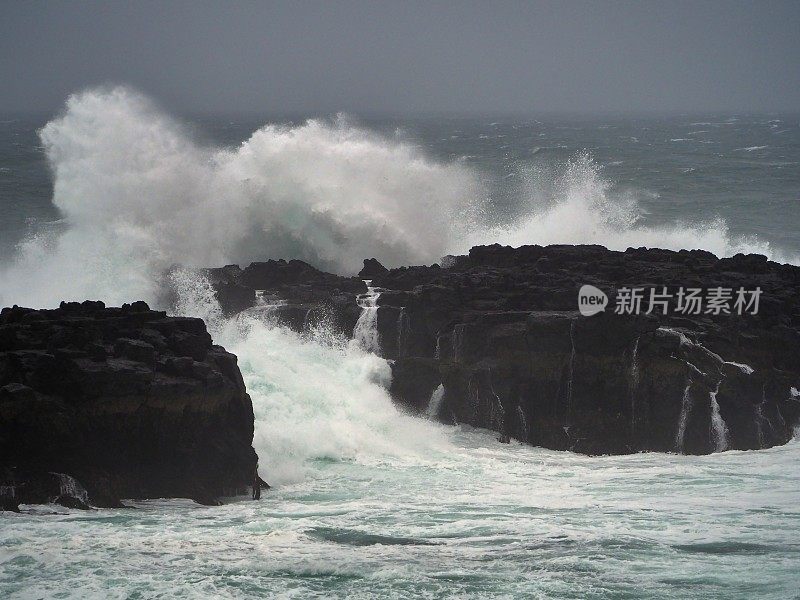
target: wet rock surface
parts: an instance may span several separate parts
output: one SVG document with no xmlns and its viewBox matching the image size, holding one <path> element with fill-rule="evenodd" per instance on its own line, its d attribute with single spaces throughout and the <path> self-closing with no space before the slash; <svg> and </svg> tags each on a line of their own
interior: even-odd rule
<svg viewBox="0 0 800 600">
<path fill-rule="evenodd" d="M 617 253 L 600 246 L 524 246 L 517 249 L 497 245 L 475 247 L 465 256 L 445 256 L 442 265 L 404 267 L 388 270 L 373 259 L 366 259 L 360 276 L 380 291 L 374 321 L 380 354 L 393 362 L 392 393 L 396 400 L 425 415 L 435 389 L 444 386 L 436 416 L 439 420 L 489 428 L 527 443 L 593 454 L 622 453 L 650 450 L 703 454 L 724 449 L 757 449 L 787 442 L 800 414 L 800 268 L 771 262 L 758 254 L 719 259 L 709 252 L 637 249 Z M 302 332 L 315 312 L 332 320 L 340 331 L 351 336 L 360 313 L 356 298 L 367 289 L 362 281 L 323 273 L 300 261 L 255 263 L 243 271 L 234 266 L 210 271 L 222 299 L 226 285 L 244 285 L 243 297 L 254 297 L 258 288 L 286 304 L 278 309 L 284 323 Z M 761 290 L 757 314 L 712 313 L 677 313 L 674 294 L 680 289 L 699 288 L 704 292 L 717 288 Z M 586 317 L 578 313 L 578 291 L 586 283 L 603 291 L 610 299 L 605 311 Z M 644 289 L 640 314 L 614 314 L 619 290 L 624 287 Z M 665 315 L 659 306 L 647 315 L 649 290 L 674 295 Z"/>
<path fill-rule="evenodd" d="M 356 302 L 357 295 L 367 291 L 364 282 L 359 277 L 345 277 L 323 272 L 303 261 L 297 260 L 269 260 L 264 262 L 255 262 L 243 269 L 236 265 L 230 265 L 220 268 L 205 269 L 204 273 L 212 283 L 223 312 L 228 316 L 250 308 L 269 310 L 274 319 L 298 331 L 307 330 L 323 320 L 340 333 L 350 334 L 361 312 Z"/>
<path fill-rule="evenodd" d="M 54 502 L 69 506 L 119 506 L 122 498 L 187 497 L 213 504 L 219 496 L 245 492 L 258 459 L 252 447 L 253 410 L 234 356 L 212 342 L 202 319 L 171 317 L 140 302 L 107 309 L 100 301 L 63 304 L 56 310 L 36 310 L 18 307 L 4 308 L 0 314 L 0 493 L 4 504 Z"/>
<path fill-rule="evenodd" d="M 719 259 L 707 252 L 641 249 L 613 252 L 599 246 L 528 246 L 517 248 L 490 246 L 473 248 L 468 256 L 449 257 L 447 269 L 437 266 L 394 269 L 372 281 L 382 287 L 377 318 L 382 355 L 394 360 L 393 396 L 420 411 L 440 382 L 445 389 L 439 419 L 489 428 L 532 444 L 593 454 L 612 454 L 651 450 L 701 454 L 727 449 L 757 449 L 787 442 L 798 422 L 800 370 L 800 268 L 768 262 L 765 257 L 753 255 Z M 678 314 L 674 302 L 664 315 L 660 306 L 647 315 L 649 289 L 675 295 L 680 288 L 762 289 L 757 315 L 747 311 L 715 314 Z M 606 311 L 587 317 L 578 312 L 578 292 L 584 284 L 593 285 L 610 296 Z M 615 314 L 618 290 L 625 287 L 645 289 L 640 314 Z"/>
</svg>

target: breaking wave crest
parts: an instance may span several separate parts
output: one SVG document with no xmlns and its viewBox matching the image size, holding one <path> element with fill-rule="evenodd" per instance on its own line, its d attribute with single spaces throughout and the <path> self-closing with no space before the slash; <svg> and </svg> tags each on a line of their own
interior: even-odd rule
<svg viewBox="0 0 800 600">
<path fill-rule="evenodd" d="M 357 342 L 337 336 L 322 322 L 307 334 L 299 334 L 274 322 L 268 313 L 254 309 L 227 319 L 223 317 L 208 281 L 196 272 L 182 270 L 172 275 L 177 297 L 175 311 L 204 318 L 215 341 L 237 356 L 247 389 L 252 399 L 255 417 L 254 447 L 260 458 L 260 474 L 274 486 L 305 480 L 315 463 L 349 461 L 373 466 L 391 458 L 392 463 L 426 463 L 452 448 L 445 427 L 404 414 L 392 401 L 388 389 L 391 382 L 391 368 L 386 360 L 361 348 Z"/>
<path fill-rule="evenodd" d="M 755 251 L 786 260 L 760 241 L 732 239 L 722 221 L 653 227 L 643 224 L 635 196 L 617 193 L 588 155 L 580 155 L 553 172 L 538 172 L 519 193 L 520 214 L 499 227 L 489 209 L 492 184 L 460 161 L 445 163 L 432 160 L 413 144 L 381 136 L 340 118 L 331 121 L 311 120 L 296 126 L 264 125 L 236 148 L 215 148 L 196 142 L 189 131 L 143 96 L 123 87 L 89 90 L 69 97 L 64 112 L 39 132 L 55 179 L 53 201 L 64 217 L 58 228 L 40 231 L 25 240 L 0 269 L 0 304 L 55 305 L 61 300 L 100 299 L 113 304 L 140 298 L 156 302 L 161 275 L 172 265 L 211 266 L 272 258 L 299 258 L 340 273 L 355 273 L 364 257 L 375 257 L 388 266 L 436 262 L 444 254 L 465 252 L 475 243 L 533 244 L 564 243 L 599 243 L 615 249 L 637 246 L 707 249 L 720 255 Z"/>
<path fill-rule="evenodd" d="M 163 270 L 175 263 L 198 266 L 244 263 L 269 257 L 302 258 L 332 271 L 355 272 L 366 255 L 393 265 L 425 262 L 443 255 L 460 227 L 470 221 L 471 199 L 478 197 L 476 178 L 459 164 L 436 164 L 407 144 L 384 139 L 341 118 L 329 123 L 312 119 L 297 127 L 265 125 L 237 148 L 209 148 L 195 142 L 186 130 L 141 95 L 124 88 L 88 91 L 69 97 L 64 114 L 47 124 L 39 133 L 55 178 L 53 202 L 65 217 L 65 229 L 48 235 L 40 234 L 25 241 L 0 287 L 8 301 L 47 306 L 62 299 L 99 298 L 112 302 L 155 297 L 154 282 Z"/>
<path fill-rule="evenodd" d="M 433 460 L 450 445 L 443 427 L 402 413 L 393 403 L 388 391 L 392 371 L 387 361 L 343 340 L 338 340 L 321 332 L 305 338 L 287 329 L 246 316 L 229 325 L 236 333 L 225 332 L 220 336 L 228 349 L 239 357 L 239 364 L 254 405 L 255 431 L 253 445 L 262 461 L 261 469 L 272 485 L 304 480 L 310 467 L 308 460 L 354 461 L 374 465 L 391 458 L 392 464 Z"/>
<path fill-rule="evenodd" d="M 581 153 L 554 169 L 531 168 L 521 193 L 524 198 L 522 213 L 509 224 L 487 228 L 469 237 L 471 245 L 499 243 L 514 246 L 529 244 L 599 244 L 613 250 L 624 250 L 630 247 L 653 247 L 676 250 L 685 249 L 703 249 L 720 256 L 731 256 L 737 253 L 758 253 L 783 262 L 800 262 L 798 257 L 785 255 L 757 237 L 736 237 L 730 234 L 726 222 L 720 217 L 706 222 L 677 222 L 673 224 L 654 226 L 646 224 L 637 193 L 631 190 L 620 191 L 603 175 L 601 167 L 595 163 L 589 153 Z"/>
</svg>

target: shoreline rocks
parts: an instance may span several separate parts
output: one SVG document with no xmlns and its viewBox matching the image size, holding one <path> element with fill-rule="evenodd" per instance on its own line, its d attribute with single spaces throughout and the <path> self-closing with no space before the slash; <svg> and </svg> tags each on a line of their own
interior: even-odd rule
<svg viewBox="0 0 800 600">
<path fill-rule="evenodd" d="M 213 286 L 224 315 L 229 316 L 248 309 L 268 310 L 277 320 L 298 331 L 307 330 L 316 323 L 324 320 L 341 334 L 351 334 L 360 313 L 356 300 L 357 295 L 366 291 L 366 287 L 362 280 L 356 277 L 345 277 L 323 272 L 303 261 L 297 260 L 270 260 L 263 262 L 255 262 L 243 269 L 236 265 L 201 270 Z"/>
<path fill-rule="evenodd" d="M 467 256 L 446 256 L 441 265 L 403 267 L 387 270 L 374 259 L 366 259 L 360 275 L 380 291 L 375 322 L 380 355 L 391 361 L 393 371 L 392 394 L 395 400 L 422 415 L 429 413 L 436 390 L 436 419 L 482 427 L 533 445 L 592 454 L 617 454 L 642 451 L 656 451 L 704 454 L 725 449 L 760 449 L 787 442 L 800 415 L 800 361 L 800 268 L 772 262 L 756 254 L 719 259 L 705 250 L 675 251 L 641 248 L 618 252 L 594 245 L 525 246 L 514 248 L 495 245 L 473 247 Z M 234 280 L 249 298 L 255 279 L 242 276 L 247 270 L 264 274 L 257 284 L 281 305 L 278 319 L 299 332 L 307 328 L 309 313 L 328 314 L 338 330 L 350 336 L 360 313 L 355 298 L 367 288 L 360 280 L 325 274 L 300 261 L 270 261 L 241 271 Z M 762 289 L 758 314 L 659 314 L 616 314 L 614 308 L 620 288 L 635 287 L 676 292 L 678 288 Z M 605 311 L 586 318 L 578 312 L 578 290 L 587 283 L 605 292 L 610 299 Z"/>
<path fill-rule="evenodd" d="M 397 400 L 419 410 L 440 383 L 444 388 L 439 420 L 488 428 L 533 445 L 592 454 L 618 454 L 642 451 L 655 451 L 703 454 L 728 449 L 758 449 L 788 442 L 800 417 L 800 400 L 791 393 L 800 381 L 800 268 L 774 263 L 755 255 L 718 259 L 708 252 L 641 249 L 613 252 L 599 246 L 524 246 L 516 249 L 498 246 L 473 247 L 468 256 L 449 257 L 447 270 L 437 266 L 394 269 L 372 282 L 386 289 L 379 298 L 378 328 L 382 354 L 393 361 L 393 392 Z M 614 314 L 616 296 L 622 287 L 675 291 L 679 288 L 761 288 L 762 295 L 758 314 L 645 314 L 646 303 L 639 315 Z M 586 318 L 578 312 L 578 290 L 586 283 L 606 292 L 610 299 L 605 311 Z"/>
<path fill-rule="evenodd" d="M 253 448 L 253 409 L 234 355 L 213 344 L 202 319 L 169 317 L 164 312 L 151 310 L 143 301 L 108 309 L 100 302 L 88 302 L 63 304 L 56 310 L 37 310 L 18 307 L 4 308 L 0 314 L 0 484 L 4 505 L 58 501 L 65 505 L 120 506 L 122 498 L 188 497 L 202 503 L 215 504 L 219 496 L 246 492 L 258 459 Z"/>
</svg>

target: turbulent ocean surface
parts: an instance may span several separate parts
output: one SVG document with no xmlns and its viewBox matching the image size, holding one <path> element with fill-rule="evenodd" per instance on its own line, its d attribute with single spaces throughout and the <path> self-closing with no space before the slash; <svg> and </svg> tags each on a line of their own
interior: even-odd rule
<svg viewBox="0 0 800 600">
<path fill-rule="evenodd" d="M 595 458 L 499 442 L 488 432 L 444 426 L 400 413 L 385 391 L 391 372 L 386 361 L 320 329 L 304 337 L 274 326 L 256 310 L 226 322 L 203 281 L 185 278 L 176 312 L 204 317 L 216 340 L 237 354 L 254 405 L 261 476 L 275 486 L 258 502 L 235 498 L 223 507 L 207 508 L 182 500 L 132 502 L 129 509 L 84 512 L 46 505 L 0 516 L 0 597 L 281 597 L 788 598 L 800 589 L 800 442 L 757 452 L 724 452 L 704 457 L 656 454 Z M 800 250 L 800 121 L 797 116 L 715 115 L 660 118 L 359 120 L 346 117 L 319 120 L 175 119 L 128 89 L 89 91 L 71 98 L 60 116 L 0 119 L 0 305 L 53 306 L 63 299 L 101 299 L 113 304 L 142 298 L 157 305 L 159 277 L 170 265 L 211 266 L 269 258 L 303 258 L 324 268 L 352 274 L 367 256 L 389 265 L 430 262 L 478 243 L 600 243 L 620 250 L 632 245 L 708 249 L 720 255 L 756 250 L 777 260 L 797 262 Z"/>
</svg>

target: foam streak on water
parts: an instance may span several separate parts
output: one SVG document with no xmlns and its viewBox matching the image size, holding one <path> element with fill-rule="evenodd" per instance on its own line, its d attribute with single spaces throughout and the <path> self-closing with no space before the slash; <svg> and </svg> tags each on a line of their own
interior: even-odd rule
<svg viewBox="0 0 800 600">
<path fill-rule="evenodd" d="M 757 452 L 730 452 L 702 457 L 652 454 L 593 458 L 513 444 L 501 445 L 489 433 L 444 428 L 451 447 L 406 460 L 311 459 L 305 480 L 278 486 L 258 502 L 243 501 L 218 508 L 205 508 L 183 501 L 139 503 L 136 511 L 102 510 L 88 514 L 57 508 L 61 516 L 44 516 L 49 507 L 20 515 L 3 516 L 0 550 L 0 592 L 6 597 L 50 597 L 69 580 L 67 595 L 92 598 L 165 595 L 175 597 L 426 597 L 710 598 L 786 598 L 796 594 L 800 556 L 797 538 L 798 444 Z M 152 576 L 152 564 L 158 564 L 158 576 Z"/>
</svg>

